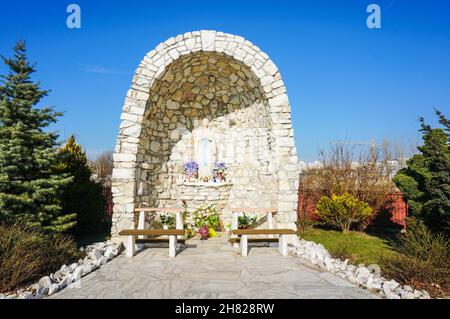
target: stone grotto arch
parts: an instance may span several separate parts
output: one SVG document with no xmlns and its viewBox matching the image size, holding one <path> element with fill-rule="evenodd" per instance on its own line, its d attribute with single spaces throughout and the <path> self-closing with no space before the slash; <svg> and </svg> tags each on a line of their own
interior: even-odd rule
<svg viewBox="0 0 450 319">
<path fill-rule="evenodd" d="M 124 103 L 115 151 L 112 188 L 114 208 L 112 235 L 116 241 L 120 230 L 136 226 L 134 208 L 146 206 L 159 207 L 181 207 L 181 200 L 185 200 L 191 209 L 205 202 L 216 206 L 221 213 L 225 224 L 230 220 L 230 207 L 270 207 L 278 209 L 278 214 L 274 215 L 275 228 L 295 228 L 298 193 L 298 169 L 289 102 L 285 87 L 277 68 L 265 53 L 242 37 L 215 31 L 202 30 L 187 33 L 173 37 L 160 44 L 146 55 L 138 67 Z M 184 183 L 180 178 L 183 174 L 183 163 L 193 158 L 193 133 L 204 118 L 209 119 L 216 139 L 218 159 L 227 165 L 228 182 L 220 185 L 211 185 L 199 183 Z"/>
</svg>

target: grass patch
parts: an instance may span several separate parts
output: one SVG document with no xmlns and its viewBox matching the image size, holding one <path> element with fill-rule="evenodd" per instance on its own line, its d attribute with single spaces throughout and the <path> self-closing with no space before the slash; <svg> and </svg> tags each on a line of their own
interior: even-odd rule
<svg viewBox="0 0 450 319">
<path fill-rule="evenodd" d="M 319 228 L 311 228 L 300 234 L 300 238 L 322 244 L 330 253 L 334 258 L 345 259 L 349 259 L 350 262 L 356 265 L 362 263 L 366 265 L 373 264 L 381 264 L 382 259 L 394 254 L 389 245 L 388 238 L 382 238 L 382 236 L 370 235 L 362 232 L 352 231 L 345 233 L 338 231 L 321 229 Z"/>
</svg>

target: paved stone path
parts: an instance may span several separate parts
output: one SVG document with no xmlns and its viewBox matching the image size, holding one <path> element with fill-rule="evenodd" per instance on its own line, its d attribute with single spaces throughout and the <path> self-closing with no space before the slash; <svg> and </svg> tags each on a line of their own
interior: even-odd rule
<svg viewBox="0 0 450 319">
<path fill-rule="evenodd" d="M 133 258 L 126 258 L 123 254 L 55 295 L 50 298 L 190 298 L 227 298 L 231 299 L 246 298 L 376 298 L 376 296 L 328 272 L 309 266 L 296 256 L 281 257 L 276 247 L 250 247 L 249 257 L 241 257 L 238 250 L 227 244 L 227 235 L 204 242 L 194 238 L 187 242 L 188 248 L 180 252 L 175 259 L 168 257 L 168 248 L 148 248 L 139 253 Z"/>
</svg>

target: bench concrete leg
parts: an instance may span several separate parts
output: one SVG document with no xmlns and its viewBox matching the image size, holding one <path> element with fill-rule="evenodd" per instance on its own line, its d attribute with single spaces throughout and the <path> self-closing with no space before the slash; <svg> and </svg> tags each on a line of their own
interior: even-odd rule
<svg viewBox="0 0 450 319">
<path fill-rule="evenodd" d="M 185 229 L 184 228 L 184 223 L 183 216 L 182 212 L 176 212 L 176 229 L 181 230 Z M 175 245 L 180 248 L 183 247 L 185 247 L 186 244 L 178 243 Z M 179 237 L 183 237 L 185 236 L 181 236 Z"/>
<path fill-rule="evenodd" d="M 139 211 L 138 229 L 141 230 L 145 229 L 145 212 L 141 211 L 140 213 Z M 137 249 L 142 249 L 144 248 L 144 244 L 138 244 L 136 245 Z M 138 237 L 139 239 L 143 239 L 146 237 L 142 235 L 139 235 Z"/>
<path fill-rule="evenodd" d="M 127 257 L 133 257 L 135 253 L 135 236 L 127 236 L 126 254 Z"/>
<path fill-rule="evenodd" d="M 242 235 L 240 241 L 241 254 L 244 258 L 245 257 L 248 255 L 248 236 L 246 235 Z"/>
<path fill-rule="evenodd" d="M 238 213 L 236 212 L 232 212 L 232 225 L 231 229 L 233 230 L 237 230 L 238 228 Z M 236 242 L 232 244 L 234 248 L 239 248 L 239 243 Z M 231 235 L 231 238 L 240 238 L 236 235 Z"/>
<path fill-rule="evenodd" d="M 175 235 L 169 235 L 169 257 L 174 257 L 176 256 L 177 244 L 177 236 Z"/>
<path fill-rule="evenodd" d="M 267 223 L 268 229 L 272 230 L 274 228 L 273 223 L 273 216 L 272 212 L 268 212 L 267 215 Z M 271 235 L 270 233 L 269 238 L 275 238 L 275 237 L 272 233 Z"/>
<path fill-rule="evenodd" d="M 288 254 L 287 237 L 286 235 L 280 235 L 279 238 L 279 251 L 282 256 L 287 256 Z"/>
</svg>

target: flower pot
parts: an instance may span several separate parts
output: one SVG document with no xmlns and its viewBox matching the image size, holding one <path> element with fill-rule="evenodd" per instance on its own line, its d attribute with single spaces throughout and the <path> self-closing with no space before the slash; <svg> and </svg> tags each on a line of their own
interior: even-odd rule
<svg viewBox="0 0 450 319">
<path fill-rule="evenodd" d="M 199 233 L 201 237 L 201 240 L 206 240 L 208 239 L 209 229 L 207 227 L 203 227 L 199 229 Z"/>
</svg>

